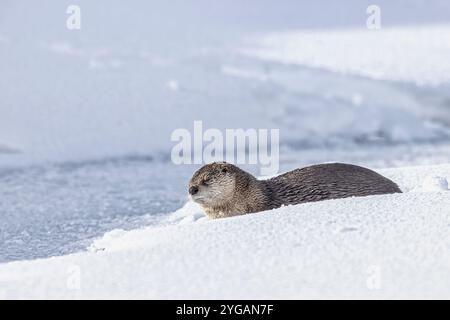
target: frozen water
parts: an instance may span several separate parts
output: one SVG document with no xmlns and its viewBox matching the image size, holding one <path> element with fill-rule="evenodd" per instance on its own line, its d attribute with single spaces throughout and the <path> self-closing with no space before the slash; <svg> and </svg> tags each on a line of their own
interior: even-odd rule
<svg viewBox="0 0 450 320">
<path fill-rule="evenodd" d="M 86 248 L 92 239 L 101 235 L 112 228 L 134 228 L 139 226 L 156 224 L 165 217 L 161 215 L 179 208 L 184 202 L 184 186 L 188 172 L 177 167 L 162 163 L 146 157 L 110 159 L 95 162 L 73 163 L 66 163 L 59 165 L 0 170 L 0 215 L 0 262 L 19 259 L 27 259 L 59 255 Z"/>
</svg>

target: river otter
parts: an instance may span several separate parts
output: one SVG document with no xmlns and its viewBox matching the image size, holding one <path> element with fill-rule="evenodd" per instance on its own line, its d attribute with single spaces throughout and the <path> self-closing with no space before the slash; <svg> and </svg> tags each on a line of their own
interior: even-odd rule
<svg viewBox="0 0 450 320">
<path fill-rule="evenodd" d="M 294 170 L 267 180 L 258 180 L 250 174 L 231 164 L 224 162 L 215 162 L 204 166 L 195 173 L 189 183 L 189 193 L 192 200 L 200 204 L 209 218 L 219 218 L 251 213 L 277 208 L 283 205 L 291 205 L 330 199 L 396 193 L 401 193 L 399 187 L 392 181 L 369 169 L 354 165 L 338 163 L 320 164 Z"/>
</svg>

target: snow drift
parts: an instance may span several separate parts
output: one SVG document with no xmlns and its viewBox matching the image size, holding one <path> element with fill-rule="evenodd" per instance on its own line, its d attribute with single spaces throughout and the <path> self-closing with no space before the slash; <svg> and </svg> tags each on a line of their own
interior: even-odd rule
<svg viewBox="0 0 450 320">
<path fill-rule="evenodd" d="M 415 32 L 411 32 L 411 27 L 394 27 L 373 31 L 362 29 L 354 29 L 330 31 L 305 31 L 277 32 L 266 35 L 257 40 L 250 40 L 248 47 L 241 49 L 244 54 L 265 60 L 282 62 L 288 64 L 296 64 L 319 68 L 341 73 L 358 75 L 370 78 L 395 81 L 412 82 L 418 85 L 433 85 L 448 84 L 450 80 L 450 63 L 448 59 L 450 52 L 450 25 L 439 25 L 415 26 Z"/>
<path fill-rule="evenodd" d="M 92 245 L 89 251 L 50 259 L 9 263 L 0 266 L 0 293 L 5 298 L 191 298 L 199 299 L 330 298 L 450 298 L 450 280 L 448 276 L 450 236 L 450 193 L 446 183 L 450 175 L 450 165 L 379 170 L 399 184 L 405 193 L 401 194 L 334 200 L 284 207 L 277 210 L 218 220 L 199 219 L 198 207 L 190 203 L 170 217 L 172 225 L 128 231 L 118 230 L 108 233 Z"/>
</svg>

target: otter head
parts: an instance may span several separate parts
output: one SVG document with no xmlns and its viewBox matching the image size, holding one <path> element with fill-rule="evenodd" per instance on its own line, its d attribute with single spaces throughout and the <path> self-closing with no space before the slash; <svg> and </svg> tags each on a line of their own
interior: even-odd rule
<svg viewBox="0 0 450 320">
<path fill-rule="evenodd" d="M 228 202 L 233 198 L 235 190 L 236 176 L 239 169 L 233 165 L 223 162 L 216 162 L 205 165 L 196 172 L 194 174 L 189 183 L 189 194 L 192 200 L 203 206 L 208 207 L 220 206 Z"/>
</svg>

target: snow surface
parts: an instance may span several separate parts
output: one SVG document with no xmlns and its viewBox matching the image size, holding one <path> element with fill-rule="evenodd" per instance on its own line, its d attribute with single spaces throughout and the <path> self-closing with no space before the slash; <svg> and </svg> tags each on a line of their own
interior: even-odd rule
<svg viewBox="0 0 450 320">
<path fill-rule="evenodd" d="M 425 179 L 425 180 L 421 188 L 425 191 L 447 191 L 448 189 L 448 182 L 446 178 L 437 176 L 430 176 Z"/>
<path fill-rule="evenodd" d="M 449 66 L 449 2 L 445 0 L 377 0 L 382 10 L 382 30 L 372 31 L 365 29 L 366 9 L 371 0 L 311 1 L 232 0 L 212 3 L 207 0 L 135 1 L 77 0 L 82 10 L 82 30 L 70 32 L 65 28 L 66 4 L 48 0 L 35 2 L 17 0 L 0 3 L 0 208 L 0 261 L 27 260 L 76 252 L 90 246 L 87 252 L 56 258 L 0 265 L 0 297 L 249 297 L 376 296 L 448 296 L 447 226 L 448 166 L 382 170 L 384 174 L 398 181 L 407 194 L 311 204 L 221 221 L 208 221 L 196 205 L 189 203 L 176 212 L 186 194 L 185 184 L 195 167 L 177 167 L 169 161 L 171 147 L 170 134 L 177 128 L 192 129 L 192 121 L 202 119 L 207 128 L 280 128 L 280 167 L 286 170 L 309 164 L 335 160 L 376 167 L 450 163 Z M 368 273 L 381 271 L 381 290 L 367 291 Z M 93 242 L 93 238 L 118 227 L 126 230 L 149 225 L 154 227 L 135 231 L 116 230 Z M 75 290 L 79 270 L 81 290 Z M 230 247 L 239 241 L 237 251 Z"/>
<path fill-rule="evenodd" d="M 414 26 L 415 31 L 411 32 L 411 27 L 397 27 L 383 28 L 379 30 L 360 29 L 315 31 L 296 31 L 272 33 L 263 37 L 257 41 L 252 40 L 254 46 L 241 50 L 246 54 L 267 60 L 308 66 L 343 73 L 348 73 L 377 79 L 413 82 L 419 85 L 438 85 L 450 82 L 450 25 L 429 25 L 427 26 Z"/>
<path fill-rule="evenodd" d="M 171 225 L 163 227 L 151 227 L 130 231 L 116 230 L 108 233 L 92 245 L 89 251 L 56 258 L 11 263 L 0 265 L 0 294 L 5 298 L 205 298 L 213 299 L 296 298 L 450 298 L 449 256 L 450 242 L 450 190 L 414 192 L 430 175 L 450 179 L 450 164 L 380 170 L 378 171 L 397 182 L 405 193 L 400 194 L 333 200 L 285 207 L 272 211 L 218 220 L 202 219 L 196 205 L 189 203 L 171 216 Z"/>
<path fill-rule="evenodd" d="M 132 4 L 118 1 L 77 1 L 83 11 L 82 30 L 70 31 L 65 28 L 66 5 L 43 0 L 38 5 L 24 1 L 10 1 L 1 4 L 0 46 L 0 141 L 22 151 L 20 155 L 0 158 L 0 165 L 26 165 L 47 162 L 79 161 L 136 154 L 170 155 L 170 135 L 177 127 L 192 130 L 193 120 L 203 120 L 206 128 L 280 128 L 281 143 L 311 146 L 333 145 L 357 141 L 410 142 L 435 140 L 450 136 L 438 126 L 429 124 L 430 111 L 438 109 L 442 117 L 431 111 L 433 118 L 449 123 L 447 90 L 432 92 L 433 101 L 420 101 L 423 92 L 372 79 L 399 79 L 409 83 L 432 84 L 449 84 L 449 1 L 377 1 L 382 8 L 383 22 L 381 31 L 366 30 L 366 9 L 371 1 L 349 0 L 344 4 L 331 1 L 309 1 L 287 0 L 281 5 L 274 1 L 227 1 L 212 4 L 208 1 L 136 1 Z M 397 22 L 403 27 L 392 27 Z M 245 48 L 254 54 L 248 56 Z"/>
<path fill-rule="evenodd" d="M 41 258 L 72 253 L 85 248 L 93 239 L 115 228 L 128 229 L 163 223 L 167 214 L 179 208 L 186 193 L 185 186 L 195 167 L 174 165 L 170 160 L 171 134 L 177 127 L 192 130 L 193 120 L 203 120 L 205 128 L 280 129 L 280 169 L 287 170 L 311 163 L 339 161 L 374 167 L 450 163 L 450 124 L 447 62 L 450 1 L 423 0 L 376 1 L 382 9 L 382 31 L 366 30 L 366 10 L 371 0 L 347 0 L 343 3 L 329 0 L 304 1 L 286 0 L 281 4 L 274 0 L 222 1 L 195 0 L 145 1 L 77 0 L 82 12 L 82 30 L 66 30 L 67 4 L 48 0 L 36 2 L 18 0 L 0 2 L 0 144 L 9 148 L 0 147 L 0 262 Z M 270 59 L 260 56 L 268 51 L 277 55 Z M 394 78 L 376 78 L 377 72 Z M 245 50 L 257 50 L 250 56 Z M 290 50 L 285 57 L 283 48 Z"/>
</svg>

